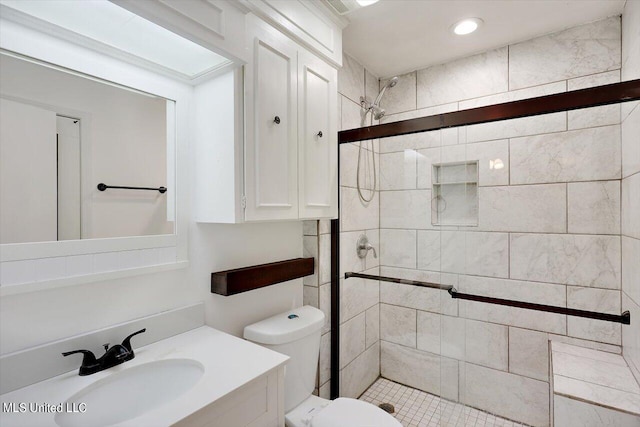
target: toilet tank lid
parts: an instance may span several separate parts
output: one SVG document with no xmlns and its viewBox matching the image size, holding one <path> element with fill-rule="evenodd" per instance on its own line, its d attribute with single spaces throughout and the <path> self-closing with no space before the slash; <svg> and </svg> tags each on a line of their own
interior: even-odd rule
<svg viewBox="0 0 640 427">
<path fill-rule="evenodd" d="M 253 324 L 246 326 L 244 330 L 244 338 L 260 344 L 275 345 L 291 342 L 305 337 L 316 332 L 322 328 L 325 322 L 325 314 L 320 310 L 311 306 L 304 306 L 291 310 L 287 311 Z"/>
</svg>

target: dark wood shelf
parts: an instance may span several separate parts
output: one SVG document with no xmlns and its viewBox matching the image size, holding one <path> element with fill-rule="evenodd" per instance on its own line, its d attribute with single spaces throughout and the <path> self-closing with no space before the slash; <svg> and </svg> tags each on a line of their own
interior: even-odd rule
<svg viewBox="0 0 640 427">
<path fill-rule="evenodd" d="M 298 258 L 294 259 L 259 265 L 211 273 L 211 292 L 222 295 L 228 296 L 264 287 L 287 281 L 311 275 L 314 273 L 314 258 Z"/>
</svg>

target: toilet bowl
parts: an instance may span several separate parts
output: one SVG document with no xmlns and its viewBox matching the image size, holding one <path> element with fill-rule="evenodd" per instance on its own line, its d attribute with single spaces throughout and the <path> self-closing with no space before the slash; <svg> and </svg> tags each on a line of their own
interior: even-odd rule
<svg viewBox="0 0 640 427">
<path fill-rule="evenodd" d="M 284 384 L 285 392 L 285 423 L 287 427 L 403 427 L 394 417 L 381 409 L 369 403 L 349 398 L 340 398 L 333 400 L 327 400 L 313 395 L 320 347 L 320 332 L 325 320 L 324 312 L 310 306 L 304 306 L 272 317 L 245 327 L 243 338 L 289 356 L 290 359 L 286 367 Z"/>
</svg>

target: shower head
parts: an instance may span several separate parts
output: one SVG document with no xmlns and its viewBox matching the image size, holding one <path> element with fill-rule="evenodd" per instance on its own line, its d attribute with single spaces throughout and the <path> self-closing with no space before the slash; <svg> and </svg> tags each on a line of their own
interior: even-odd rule
<svg viewBox="0 0 640 427">
<path fill-rule="evenodd" d="M 396 76 L 387 81 L 387 83 L 383 86 L 374 102 L 373 101 L 373 106 L 379 106 L 379 104 L 387 88 L 391 88 L 395 86 L 398 82 L 399 78 Z M 380 117 L 384 116 L 384 111 L 381 116 Z"/>
<path fill-rule="evenodd" d="M 397 83 L 399 79 L 397 76 L 395 76 L 389 80 L 385 86 L 388 87 L 394 87 Z"/>
<path fill-rule="evenodd" d="M 372 105 L 371 108 L 371 110 L 375 120 L 379 120 L 385 115 L 386 111 L 382 108 L 381 108 L 377 105 Z"/>
</svg>

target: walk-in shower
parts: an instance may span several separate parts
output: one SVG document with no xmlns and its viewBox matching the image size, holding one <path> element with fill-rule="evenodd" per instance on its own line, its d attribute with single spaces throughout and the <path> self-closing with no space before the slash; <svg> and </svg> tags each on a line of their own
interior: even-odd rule
<svg viewBox="0 0 640 427">
<path fill-rule="evenodd" d="M 363 97 L 360 98 L 362 108 L 361 117 L 362 115 L 361 126 L 373 125 L 372 120 L 380 120 L 386 113 L 385 109 L 381 108 L 380 103 L 387 88 L 393 88 L 398 82 L 399 78 L 396 76 L 388 80 L 380 90 L 375 100 L 372 102 Z M 373 145 L 373 141 L 371 141 L 371 149 L 366 151 L 371 151 L 371 158 L 373 177 L 373 185 L 371 191 L 370 197 L 366 197 L 361 190 L 363 190 L 360 179 L 362 147 L 362 141 L 359 142 L 358 158 L 356 176 L 357 188 L 360 199 L 365 202 L 370 202 L 374 197 L 377 185 L 377 179 L 375 153 L 375 149 Z M 371 122 L 367 123 L 367 117 L 371 112 Z M 366 160 L 369 160 L 368 155 Z"/>
</svg>

